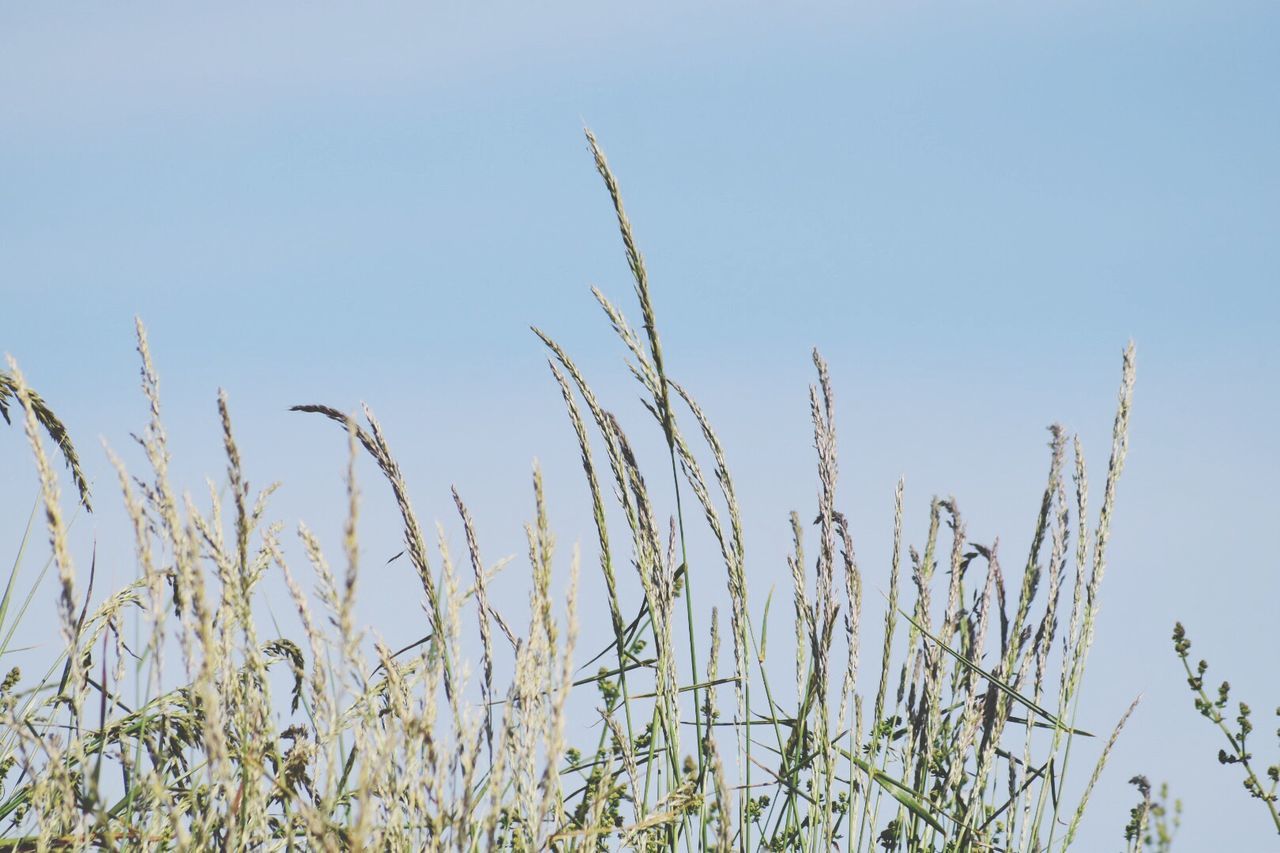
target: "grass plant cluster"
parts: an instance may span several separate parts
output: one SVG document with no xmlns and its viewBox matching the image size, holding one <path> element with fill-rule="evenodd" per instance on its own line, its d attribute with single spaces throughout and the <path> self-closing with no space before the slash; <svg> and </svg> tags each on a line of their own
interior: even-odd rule
<svg viewBox="0 0 1280 853">
<path fill-rule="evenodd" d="M 1133 708 L 1103 737 L 1078 729 L 1082 683 L 1095 630 L 1132 400 L 1135 351 L 1126 348 L 1110 452 L 1096 513 L 1081 443 L 1058 426 L 1050 427 L 1048 470 L 1028 553 L 1011 559 L 994 543 L 971 541 L 956 498 L 931 499 L 926 538 L 916 547 L 903 542 L 904 487 L 897 485 L 888 596 L 882 619 L 868 621 L 851 521 L 838 506 L 837 412 L 828 366 L 815 350 L 811 399 L 818 505 L 792 515 L 791 599 L 794 678 L 779 683 L 766 663 L 769 605 L 748 596 L 749 557 L 734 484 L 722 445 L 706 414 L 665 362 L 648 277 L 611 168 L 590 132 L 589 147 L 613 204 L 641 313 L 638 328 L 598 289 L 595 295 L 622 344 L 669 455 L 670 469 L 642 472 L 629 435 L 564 347 L 537 328 L 579 450 L 597 535 L 585 559 L 602 578 L 610 629 L 602 638 L 577 635 L 580 558 L 557 547 L 536 468 L 527 537 L 531 592 L 527 614 L 501 613 L 491 599 L 494 568 L 485 562 L 468 506 L 454 493 L 466 547 L 455 556 L 441 527 L 429 528 L 418 517 L 386 432 L 368 408 L 360 419 L 323 404 L 295 407 L 336 423 L 348 440 L 347 515 L 337 562 L 305 525 L 296 530 L 308 569 L 287 559 L 282 525 L 267 520 L 271 488 L 251 495 L 225 395 L 217 399 L 227 463 L 225 488 L 210 487 L 207 510 L 173 484 L 156 372 L 141 322 L 137 339 L 150 422 L 137 439 L 150 470 L 135 476 L 112 454 L 136 547 L 137 581 L 94 604 L 68 544 L 64 504 L 42 432 L 61 449 L 86 510 L 89 492 L 66 431 L 10 363 L 0 394 L 23 418 L 39 477 L 65 653 L 35 682 L 12 670 L 0 685 L 0 847 L 7 849 L 538 850 L 1057 851 L 1071 846 L 1113 745 Z M 407 649 L 391 650 L 354 617 L 362 576 L 357 461 L 367 454 L 398 505 L 408 563 L 422 590 L 426 638 Z M 1178 817 L 1143 779 L 1134 779 L 1142 797 L 1123 836 L 1129 850 L 1167 849 Z M 268 630 L 255 603 L 270 572 L 284 578 L 301 628 L 293 637 Z M 685 527 L 703 524 L 718 547 L 718 561 L 690 562 Z M 880 634 L 872 693 L 856 690 L 866 634 Z M 595 719 L 589 742 L 569 742 L 571 709 Z M 728 613 L 699 605 L 700 590 L 725 589 Z M 0 626 L 10 626 L 17 593 L 12 577 L 0 608 Z"/>
</svg>

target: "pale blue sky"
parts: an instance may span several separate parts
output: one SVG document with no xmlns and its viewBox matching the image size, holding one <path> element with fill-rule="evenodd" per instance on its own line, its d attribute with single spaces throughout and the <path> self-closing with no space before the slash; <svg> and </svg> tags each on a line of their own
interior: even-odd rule
<svg viewBox="0 0 1280 853">
<path fill-rule="evenodd" d="M 284 412 L 292 402 L 371 403 L 389 431 L 424 515 L 454 525 L 447 487 L 455 482 L 475 513 L 488 558 L 519 552 L 531 459 L 542 458 L 561 541 L 592 543 L 573 441 L 529 323 L 557 335 L 634 427 L 648 426 L 588 286 L 596 283 L 634 313 L 626 269 L 608 206 L 581 136 L 583 122 L 595 129 L 617 172 L 649 266 L 671 371 L 698 395 L 725 439 L 745 507 L 754 602 L 784 580 L 788 510 L 812 511 L 814 488 L 806 398 L 812 345 L 829 357 L 840 401 L 844 504 L 852 517 L 870 590 L 885 588 L 894 480 L 906 475 L 910 539 L 919 542 L 930 494 L 956 494 L 977 542 L 1000 536 L 1010 566 L 1025 548 L 1046 466 L 1043 427 L 1056 419 L 1081 432 L 1100 484 L 1123 344 L 1135 338 L 1140 361 L 1130 463 L 1121 492 L 1101 623 L 1085 700 L 1088 729 L 1107 729 L 1137 692 L 1145 694 L 1089 816 L 1083 850 L 1120 849 L 1134 773 L 1169 780 L 1188 805 L 1180 850 L 1270 850 L 1266 814 L 1214 758 L 1219 744 L 1192 708 L 1167 638 L 1175 617 L 1259 713 L 1259 755 L 1275 756 L 1268 710 L 1280 702 L 1275 657 L 1280 575 L 1270 544 L 1276 511 L 1280 282 L 1280 7 L 1269 3 L 1173 3 L 776 5 L 772 4 L 396 4 L 342 11 L 301 4 L 220 4 L 216 9 L 4 7 L 0 14 L 0 342 L 67 421 L 97 482 L 101 512 L 80 529 L 132 575 L 101 436 L 121 451 L 144 420 L 131 333 L 135 313 L 150 325 L 181 482 L 193 490 L 220 471 L 213 400 L 226 387 L 255 484 L 284 479 L 275 517 L 332 531 L 341 511 L 343 444 L 329 425 Z M 33 475 L 18 430 L 3 431 L 0 542 L 15 543 L 33 493 Z M 364 600 L 388 638 L 414 637 L 412 585 L 395 601 Z M 368 543 L 395 543 L 388 501 L 368 471 Z M 883 601 L 868 594 L 868 625 L 879 624 Z"/>
</svg>

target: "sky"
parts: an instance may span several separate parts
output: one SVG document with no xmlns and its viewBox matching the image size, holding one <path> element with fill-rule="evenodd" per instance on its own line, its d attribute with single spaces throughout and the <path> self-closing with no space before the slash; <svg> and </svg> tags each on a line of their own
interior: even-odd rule
<svg viewBox="0 0 1280 853">
<path fill-rule="evenodd" d="M 103 441 L 138 465 L 129 435 L 145 426 L 132 324 L 140 316 L 150 332 L 179 481 L 196 494 L 223 472 L 214 399 L 225 388 L 253 485 L 282 480 L 272 511 L 290 530 L 303 518 L 339 554 L 346 444 L 331 424 L 286 410 L 294 403 L 369 404 L 385 427 L 425 519 L 440 519 L 461 554 L 450 485 L 472 506 L 487 559 L 522 552 L 532 462 L 540 459 L 562 550 L 580 542 L 589 567 L 594 537 L 572 433 L 532 324 L 563 343 L 661 470 L 662 449 L 590 286 L 637 315 L 616 225 L 581 132 L 592 127 L 616 171 L 649 271 L 669 371 L 696 395 L 723 438 L 744 510 L 753 609 L 787 584 L 788 512 L 813 512 L 817 492 L 807 398 L 813 346 L 831 363 L 842 443 L 840 502 L 851 519 L 867 584 L 868 626 L 882 615 L 896 480 L 906 478 L 907 541 L 921 543 L 931 495 L 956 495 L 974 541 L 1000 540 L 1010 566 L 1026 550 L 1048 462 L 1044 427 L 1058 420 L 1083 438 L 1096 492 L 1104 470 L 1123 347 L 1132 338 L 1139 356 L 1130 456 L 1120 490 L 1097 638 L 1085 684 L 1088 728 L 1107 730 L 1137 694 L 1144 699 L 1116 748 L 1077 849 L 1121 849 L 1135 773 L 1168 783 L 1186 805 L 1178 850 L 1272 850 L 1276 841 L 1264 810 L 1216 760 L 1217 734 L 1195 713 L 1168 636 L 1176 618 L 1187 623 L 1195 649 L 1258 710 L 1258 755 L 1277 760 L 1269 709 L 1276 705 L 1276 626 L 1280 573 L 1273 549 L 1280 407 L 1280 94 L 1280 7 L 1263 2 L 1203 3 L 520 4 L 494 1 L 332 8 L 298 3 L 104 7 L 6 4 L 0 12 L 0 343 L 70 427 L 98 493 L 99 512 L 76 522 L 81 566 L 96 541 L 105 578 L 130 580 L 129 544 Z M 16 551 L 37 487 L 25 441 L 12 427 L 0 431 L 0 552 Z M 365 592 L 365 611 L 388 639 L 414 640 L 422 618 L 406 568 L 391 564 Z M 397 551 L 394 504 L 366 467 L 366 541 L 371 566 Z M 518 610 L 521 582 L 503 594 Z"/>
</svg>

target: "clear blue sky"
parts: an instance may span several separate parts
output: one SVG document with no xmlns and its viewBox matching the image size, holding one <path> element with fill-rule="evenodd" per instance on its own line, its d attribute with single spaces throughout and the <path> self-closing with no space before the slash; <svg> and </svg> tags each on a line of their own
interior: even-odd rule
<svg viewBox="0 0 1280 853">
<path fill-rule="evenodd" d="M 1046 464 L 1043 427 L 1056 419 L 1081 432 L 1100 484 L 1123 344 L 1137 341 L 1139 373 L 1131 446 L 1086 698 L 1087 728 L 1107 729 L 1139 691 L 1146 697 L 1115 753 L 1080 849 L 1120 849 L 1134 773 L 1169 781 L 1188 804 L 1180 850 L 1272 850 L 1276 838 L 1192 708 L 1167 638 L 1175 617 L 1187 622 L 1197 647 L 1259 712 L 1257 754 L 1273 761 L 1280 573 L 1274 551 L 1280 351 L 1280 7 L 1272 3 L 804 4 L 516 4 L 384 4 L 345 12 L 303 4 L 52 8 L 7 4 L 0 17 L 0 340 L 78 436 L 103 509 L 79 531 L 98 538 L 109 577 L 129 578 L 128 545 L 98 436 L 124 452 L 145 418 L 131 336 L 135 313 L 150 325 L 181 482 L 198 494 L 204 475 L 220 476 L 213 394 L 226 387 L 255 484 L 283 479 L 274 517 L 312 522 L 336 549 L 344 446 L 330 426 L 284 410 L 297 401 L 374 406 L 400 454 L 423 516 L 445 520 L 460 551 L 447 487 L 455 482 L 474 510 L 488 558 L 519 552 L 531 459 L 543 459 L 561 542 L 592 544 L 572 438 L 529 323 L 556 334 L 638 430 L 645 416 L 587 286 L 597 284 L 632 310 L 626 268 L 606 201 L 580 133 L 594 127 L 615 166 L 648 263 L 671 372 L 697 393 L 723 435 L 745 507 L 755 607 L 773 583 L 786 590 L 787 511 L 811 512 L 815 492 L 806 399 L 812 345 L 828 356 L 840 398 L 844 504 L 852 518 L 868 583 L 867 624 L 880 621 L 895 478 L 906 475 L 910 539 L 919 542 L 930 494 L 956 494 L 977 542 L 1000 536 L 1011 566 L 1026 545 Z M 16 544 L 35 482 L 17 429 L 0 440 L 0 548 Z M 414 639 L 416 599 L 393 565 L 364 598 L 388 639 Z M 395 551 L 391 504 L 367 471 L 369 559 Z"/>
</svg>

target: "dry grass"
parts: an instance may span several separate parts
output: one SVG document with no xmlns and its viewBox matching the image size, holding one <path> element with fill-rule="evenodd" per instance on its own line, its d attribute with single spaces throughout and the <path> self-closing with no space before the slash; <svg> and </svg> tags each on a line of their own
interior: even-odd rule
<svg viewBox="0 0 1280 853">
<path fill-rule="evenodd" d="M 526 527 L 532 596 L 522 621 L 495 609 L 476 525 L 458 490 L 452 494 L 465 534 L 467 569 L 457 567 L 441 528 L 431 542 L 382 427 L 367 408 L 361 421 L 329 405 L 296 406 L 337 423 L 350 441 L 343 569 L 335 572 L 311 530 L 297 530 L 310 580 L 288 563 L 281 526 L 265 522 L 270 490 L 250 495 L 227 398 L 219 396 L 229 499 L 211 487 L 207 512 L 172 484 L 156 374 L 141 324 L 137 335 L 151 420 L 139 440 L 151 470 L 134 477 L 112 455 L 135 536 L 138 580 L 91 610 L 71 558 L 56 477 L 43 448 L 41 425 L 58 445 L 86 502 L 87 491 L 66 431 L 11 366 L 0 396 L 21 406 L 37 465 L 60 590 L 61 628 L 67 651 L 42 680 L 25 684 L 13 673 L 0 687 L 3 846 L 14 848 L 424 849 L 1057 850 L 1070 845 L 1115 736 L 1102 747 L 1075 726 L 1083 677 L 1098 615 L 1117 485 L 1124 461 L 1134 372 L 1133 347 L 1127 348 L 1101 511 L 1090 529 L 1085 464 L 1078 440 L 1069 489 L 1066 432 L 1051 427 L 1049 471 L 1020 578 L 1006 576 L 998 543 L 971 542 L 955 498 L 930 500 L 926 541 L 903 551 L 904 486 L 896 490 L 892 561 L 873 698 L 856 693 L 864 640 L 863 583 L 850 519 L 838 508 L 837 405 L 827 365 L 816 351 L 811 403 L 817 470 L 816 543 L 793 513 L 794 684 L 772 684 L 765 664 L 768 608 L 749 598 L 745 532 L 724 448 L 693 394 L 667 375 L 648 278 L 613 173 L 590 133 L 588 142 L 613 204 L 639 301 L 643 338 L 603 293 L 595 293 L 623 344 L 670 454 L 674 507 L 649 486 L 621 421 L 605 407 L 567 351 L 542 330 L 588 484 L 609 629 L 584 655 L 576 655 L 578 556 L 562 557 L 548 523 L 539 470 L 534 469 L 532 520 Z M 423 592 L 426 638 L 396 653 L 355 621 L 360 586 L 358 456 L 370 456 L 398 505 L 407 556 Z M 283 577 L 298 615 L 295 639 L 266 631 L 256 602 L 273 571 Z M 730 665 L 722 676 L 720 614 L 698 607 L 693 584 L 726 590 Z M 684 535 L 697 514 L 718 548 L 720 565 L 690 563 Z M 1072 755 L 1093 752 L 1096 767 L 1079 804 L 1063 801 Z M 569 743 L 574 713 L 599 721 L 593 743 Z M 126 616 L 144 625 L 145 648 L 128 649 L 121 634 Z M 597 675 L 581 677 L 576 658 L 601 664 Z M 479 651 L 479 679 L 473 684 L 466 661 Z M 137 690 L 149 698 L 135 708 L 121 698 Z M 479 649 L 464 641 L 464 625 L 474 625 Z M 1135 818 L 1146 832 L 1150 796 Z M 169 686 L 175 652 L 183 677 Z M 609 527 L 613 503 L 626 527 Z"/>
</svg>

